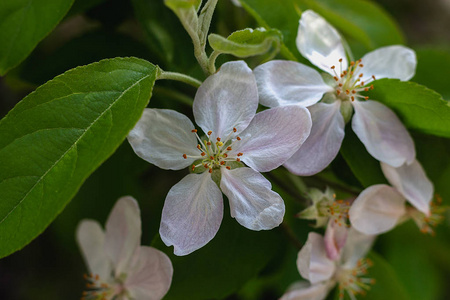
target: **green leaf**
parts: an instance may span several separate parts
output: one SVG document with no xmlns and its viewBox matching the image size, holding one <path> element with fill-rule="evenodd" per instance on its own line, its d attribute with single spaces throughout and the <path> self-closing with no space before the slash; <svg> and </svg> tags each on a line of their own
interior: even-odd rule
<svg viewBox="0 0 450 300">
<path fill-rule="evenodd" d="M 371 185 L 383 183 L 387 183 L 387 182 L 381 170 L 380 163 L 368 153 L 365 147 L 348 125 L 346 129 L 345 137 L 341 147 L 340 152 L 349 166 L 353 173 L 363 186 L 367 187 Z"/>
<path fill-rule="evenodd" d="M 280 0 L 276 1 L 270 0 L 240 0 L 241 3 L 244 9 L 255 18 L 259 25 L 267 29 L 273 28 L 281 31 L 283 35 L 283 44 L 281 48 L 281 54 L 288 59 L 293 60 L 302 59 L 297 49 L 295 41 L 298 29 L 298 24 L 300 16 L 300 13 L 294 1 L 295 0 Z"/>
<path fill-rule="evenodd" d="M 424 48 L 420 49 L 416 49 L 418 63 L 415 76 L 412 80 L 436 91 L 442 95 L 445 100 L 450 100 L 450 86 L 448 81 L 450 66 L 450 48 Z"/>
<path fill-rule="evenodd" d="M 218 233 L 211 242 L 202 248 L 187 256 L 173 256 L 173 247 L 167 248 L 158 237 L 152 245 L 167 253 L 172 261 L 174 269 L 174 275 L 171 287 L 164 300 L 204 299 L 222 299 L 241 288 L 245 283 L 256 276 L 268 263 L 271 259 L 275 258 L 282 252 L 284 243 L 282 233 L 276 229 L 268 231 L 252 231 L 243 227 L 230 217 L 229 209 L 225 209 L 223 221 Z"/>
<path fill-rule="evenodd" d="M 247 29 L 236 31 L 226 38 L 216 34 L 210 34 L 208 38 L 211 47 L 217 52 L 231 54 L 238 57 L 245 57 L 263 54 L 269 51 L 273 47 L 275 52 L 279 49 L 282 37 L 281 33 L 277 30 L 272 29 L 266 30 L 263 28 L 252 29 L 248 28 Z"/>
<path fill-rule="evenodd" d="M 450 137 L 450 107 L 447 101 L 443 100 L 441 96 L 436 92 L 414 82 L 404 82 L 394 79 L 382 79 L 374 82 L 374 90 L 367 94 L 371 99 L 376 100 L 385 104 L 396 112 L 405 125 L 407 127 L 421 132 L 444 137 Z"/>
<path fill-rule="evenodd" d="M 61 20 L 71 7 L 73 0 L 1 0 L 0 5 L 0 75 L 4 75 L 9 70 L 17 65 L 28 56 L 36 46 Z"/>
<path fill-rule="evenodd" d="M 196 10 L 194 11 L 198 11 L 202 1 L 200 0 L 164 0 L 165 5 L 172 9 L 172 10 L 185 9 L 189 9 L 193 7 Z"/>
<path fill-rule="evenodd" d="M 2 199 L 0 206 L 0 257 L 3 257 L 23 247 L 44 230 L 76 193 L 83 182 L 99 165 L 115 151 L 138 120 L 149 100 L 156 75 L 156 67 L 146 61 L 134 58 L 116 58 L 73 69 L 51 80 L 23 99 L 0 123 L 0 192 Z"/>
<path fill-rule="evenodd" d="M 398 26 L 388 14 L 377 4 L 371 1 L 363 0 L 356 1 L 352 0 L 293 0 L 300 4 L 298 6 L 304 10 L 311 9 L 321 15 L 341 32 L 348 37 L 362 43 L 369 51 L 379 47 L 388 45 L 404 43 L 404 38 Z"/>
</svg>

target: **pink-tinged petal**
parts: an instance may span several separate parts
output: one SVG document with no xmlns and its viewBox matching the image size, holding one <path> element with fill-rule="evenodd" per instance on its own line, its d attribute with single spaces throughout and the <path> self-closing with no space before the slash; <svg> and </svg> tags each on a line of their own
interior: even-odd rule
<svg viewBox="0 0 450 300">
<path fill-rule="evenodd" d="M 399 167 L 406 162 L 411 163 L 415 158 L 415 150 L 414 143 L 409 133 L 393 111 L 384 105 L 376 101 L 367 100 L 369 101 L 352 101 L 355 112 L 352 122 L 352 128 L 353 130 L 365 146 L 368 152 L 376 159 L 395 167 Z"/>
<path fill-rule="evenodd" d="M 298 32 L 296 41 L 297 47 L 301 54 L 312 63 L 324 71 L 330 73 L 333 77 L 335 74 L 331 68 L 334 65 L 339 73 L 339 66 L 342 66 L 342 71 L 347 69 L 348 63 L 342 42 L 341 37 L 335 28 L 330 25 L 326 20 L 311 10 L 307 10 L 302 13 L 300 20 Z M 342 59 L 342 64 L 339 63 L 339 59 Z"/>
<path fill-rule="evenodd" d="M 258 87 L 259 96 L 259 100 L 261 104 L 269 107 L 273 107 L 291 105 L 299 105 L 305 107 L 312 105 L 319 101 L 322 97 L 324 93 L 333 91 L 333 88 L 325 83 L 319 73 L 314 69 L 302 64 L 293 61 L 273 60 L 258 66 L 254 71 Z"/>
<path fill-rule="evenodd" d="M 123 273 L 127 273 L 131 265 L 131 262 L 136 251 L 140 245 L 141 235 L 141 225 L 140 212 L 138 204 L 134 198 L 127 196 L 119 199 L 114 206 L 106 222 L 105 243 L 105 252 L 111 259 L 115 265 L 115 271 L 116 277 Z"/>
<path fill-rule="evenodd" d="M 340 149 L 345 133 L 344 129 L 345 123 L 342 115 L 340 112 L 340 100 L 330 104 L 324 103 L 318 103 L 308 108 L 311 114 L 312 120 L 312 125 L 311 132 L 309 136 L 300 148 L 284 165 L 291 173 L 302 176 L 309 176 L 318 173 L 327 167 L 333 161 Z"/>
<path fill-rule="evenodd" d="M 180 256 L 189 254 L 207 244 L 216 234 L 220 226 L 223 215 L 223 204 L 222 193 L 212 179 L 210 173 L 205 172 L 202 174 L 190 174 L 185 177 L 178 183 L 171 188 L 166 198 L 163 210 L 160 228 L 159 232 L 164 243 L 168 246 L 174 246 L 174 253 Z"/>
<path fill-rule="evenodd" d="M 99 223 L 93 220 L 82 220 L 77 227 L 76 233 L 77 241 L 81 249 L 82 254 L 90 274 L 91 273 L 100 276 L 104 280 L 108 280 L 111 275 L 112 266 L 111 262 L 107 256 L 105 256 L 105 235 Z"/>
<path fill-rule="evenodd" d="M 410 79 L 414 76 L 417 63 L 415 52 L 411 49 L 400 45 L 396 45 L 379 48 L 366 54 L 361 60 L 363 67 L 354 75 L 357 76 L 361 73 L 363 74 L 361 80 L 365 82 L 369 80 L 373 74 L 376 79 L 387 78 L 392 78 L 399 79 L 403 81 L 406 81 Z"/>
<path fill-rule="evenodd" d="M 372 247 L 376 237 L 376 235 L 368 235 L 360 232 L 353 228 L 350 228 L 348 232 L 347 240 L 344 248 L 342 252 L 342 265 L 349 269 L 356 267 L 358 261 L 362 258 L 366 256 L 366 255 Z"/>
<path fill-rule="evenodd" d="M 288 291 L 284 294 L 280 300 L 321 300 L 325 299 L 329 292 L 332 287 L 332 282 L 328 282 L 311 285 L 310 283 L 303 281 L 294 284 L 290 287 Z"/>
<path fill-rule="evenodd" d="M 237 220 L 241 225 L 249 229 L 258 231 L 272 229 L 280 225 L 283 219 L 285 211 L 285 206 L 283 200 L 278 194 L 271 190 L 271 183 L 259 173 L 247 167 L 232 170 L 221 169 L 222 176 L 220 186 L 223 192 L 229 198 L 231 216 Z"/>
<path fill-rule="evenodd" d="M 241 140 L 234 143 L 233 150 L 229 152 L 230 157 L 242 152 L 241 160 L 254 169 L 261 172 L 266 172 L 274 169 L 281 165 L 296 152 L 309 135 L 312 124 L 310 115 L 307 109 L 299 106 L 286 106 L 282 107 L 277 107 L 266 110 L 257 114 L 248 127 L 240 134 Z"/>
<path fill-rule="evenodd" d="M 172 110 L 162 109 L 145 109 L 143 115 L 134 128 L 128 135 L 128 140 L 137 155 L 143 159 L 163 169 L 168 169 L 177 170 L 185 168 L 191 164 L 195 159 L 191 158 L 184 159 L 183 154 L 197 156 L 200 154 L 197 148 L 197 140 L 195 134 L 190 131 L 195 128 L 191 121 L 184 115 Z"/>
<path fill-rule="evenodd" d="M 132 268 L 125 281 L 124 285 L 132 299 L 147 300 L 158 300 L 162 299 L 169 289 L 171 284 L 173 272 L 172 264 L 168 256 L 162 252 L 152 247 L 141 246 L 138 252 Z"/>
<path fill-rule="evenodd" d="M 310 232 L 306 243 L 298 254 L 297 265 L 299 271 L 303 278 L 307 279 L 313 284 L 314 284 L 331 279 L 336 269 L 335 262 L 329 259 L 326 252 L 324 238 L 320 235 L 314 232 Z"/>
<path fill-rule="evenodd" d="M 236 61 L 223 64 L 217 73 L 207 78 L 197 91 L 193 105 L 193 111 L 196 122 L 205 132 L 212 131 L 211 137 L 215 139 L 216 137 L 225 138 L 236 128 L 238 133 L 245 129 L 255 115 L 258 104 L 258 93 L 255 78 L 251 69 L 242 61 Z"/>
<path fill-rule="evenodd" d="M 331 218 L 326 229 L 324 239 L 325 247 L 328 258 L 336 262 L 340 257 L 341 251 L 346 243 L 348 232 L 348 228 L 340 223 L 335 223 L 333 218 Z"/>
<path fill-rule="evenodd" d="M 405 164 L 397 168 L 391 166 L 384 163 L 381 163 L 382 170 L 385 176 L 392 185 L 405 197 L 407 201 L 420 211 L 427 215 L 430 213 L 430 203 L 433 197 L 434 189 L 432 182 L 428 179 L 424 170 L 420 163 L 416 159 L 410 164 Z"/>
<path fill-rule="evenodd" d="M 349 218 L 352 225 L 356 230 L 369 235 L 380 234 L 388 231 L 395 227 L 398 221 L 405 213 L 405 200 L 402 195 L 393 188 L 387 185 L 381 184 L 371 186 L 364 190 L 356 199 L 353 203 L 349 211 Z"/>
</svg>

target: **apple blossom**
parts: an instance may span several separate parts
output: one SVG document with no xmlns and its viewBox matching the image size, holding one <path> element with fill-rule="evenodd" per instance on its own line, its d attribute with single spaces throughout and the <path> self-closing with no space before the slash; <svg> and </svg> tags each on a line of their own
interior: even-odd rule
<svg viewBox="0 0 450 300">
<path fill-rule="evenodd" d="M 321 171 L 330 164 L 337 154 L 343 141 L 345 124 L 354 110 L 352 128 L 370 154 L 378 160 L 396 167 L 412 162 L 415 158 L 415 151 L 413 141 L 408 132 L 393 111 L 381 103 L 370 100 L 360 93 L 374 87 L 370 84 L 374 79 L 395 78 L 402 80 L 408 80 L 413 77 L 416 65 L 416 57 L 413 50 L 399 45 L 383 47 L 366 54 L 362 59 L 349 64 L 342 40 L 337 30 L 316 13 L 310 10 L 302 12 L 296 41 L 299 52 L 316 66 L 327 73 L 324 78 L 316 70 L 300 63 L 289 61 L 274 60 L 257 67 L 254 72 L 257 80 L 261 104 L 270 107 L 289 105 L 299 105 L 308 108 L 312 116 L 313 124 L 310 135 L 302 146 L 284 165 L 290 171 L 298 175 L 312 175 Z"/>
<path fill-rule="evenodd" d="M 385 184 L 379 184 L 371 186 L 364 190 L 355 200 L 350 209 L 349 214 L 350 221 L 353 227 L 362 232 L 368 234 L 378 234 L 386 232 L 392 229 L 400 222 L 409 218 L 414 220 L 422 231 L 427 232 L 432 232 L 431 227 L 437 224 L 442 216 L 439 215 L 440 209 L 431 205 L 434 190 L 432 182 L 428 179 L 422 167 L 416 159 L 410 164 L 405 164 L 398 168 L 395 168 L 385 163 L 381 163 L 382 171 L 392 187 Z M 406 200 L 412 207 L 404 205 Z"/>
<path fill-rule="evenodd" d="M 175 111 L 163 109 L 146 109 L 136 126 L 129 134 L 128 139 L 137 155 L 160 168 L 178 170 L 190 166 L 195 173 L 188 175 L 170 189 L 164 204 L 160 229 L 160 236 L 167 246 L 173 245 L 175 255 L 186 255 L 204 246 L 214 237 L 220 226 L 223 215 L 223 205 L 222 192 L 228 197 L 232 216 L 242 225 L 251 230 L 265 230 L 274 228 L 282 222 L 285 209 L 283 201 L 279 195 L 271 190 L 271 183 L 258 172 L 269 171 L 283 164 L 300 146 L 310 132 L 311 120 L 307 110 L 298 106 L 274 108 L 255 114 L 258 104 L 257 86 L 253 73 L 243 61 L 224 63 L 218 72 L 205 80 L 196 93 L 193 105 L 194 118 L 201 129 L 207 134 L 202 138 L 190 120 L 185 116 Z"/>
<path fill-rule="evenodd" d="M 88 291 L 84 291 L 82 299 L 90 299 L 155 300 L 162 299 L 169 289 L 172 280 L 173 268 L 167 255 L 152 247 L 140 246 L 141 230 L 140 212 L 136 200 L 131 197 L 122 197 L 117 201 L 106 222 L 106 232 L 102 229 L 99 223 L 93 220 L 82 220 L 78 226 L 76 234 L 78 243 L 91 275 L 86 275 Z"/>
<path fill-rule="evenodd" d="M 367 268 L 371 266 L 371 261 L 363 258 L 371 247 L 376 236 L 363 234 L 351 228 L 345 236 L 344 240 L 337 243 L 333 240 L 329 240 L 314 232 L 310 232 L 306 243 L 300 251 L 297 260 L 297 267 L 302 277 L 309 282 L 299 282 L 290 287 L 280 300 L 320 300 L 325 299 L 330 290 L 336 285 L 338 285 L 339 291 L 339 299 L 343 299 L 346 292 L 351 299 L 356 299 L 355 295 L 362 294 L 371 287 L 369 285 L 374 283 L 373 279 L 363 277 L 367 272 Z M 327 249 L 330 243 L 335 245 L 338 251 L 338 256 L 330 257 Z"/>
</svg>

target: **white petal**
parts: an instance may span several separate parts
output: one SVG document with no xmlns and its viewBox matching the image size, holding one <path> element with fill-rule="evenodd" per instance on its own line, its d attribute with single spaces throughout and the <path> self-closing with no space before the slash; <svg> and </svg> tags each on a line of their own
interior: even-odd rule
<svg viewBox="0 0 450 300">
<path fill-rule="evenodd" d="M 195 134 L 190 131 L 195 128 L 191 121 L 184 115 L 172 110 L 162 109 L 145 109 L 143 115 L 134 128 L 128 135 L 128 140 L 137 155 L 143 159 L 161 168 L 166 169 L 179 170 L 188 166 L 196 159 L 184 159 L 183 154 L 198 156 L 197 141 Z"/>
<path fill-rule="evenodd" d="M 216 137 L 225 138 L 235 127 L 238 133 L 245 129 L 255 115 L 258 104 L 258 93 L 255 78 L 251 69 L 242 61 L 236 61 L 223 64 L 217 73 L 207 78 L 197 91 L 193 105 L 193 111 L 196 122 L 205 132 L 212 131 L 211 137 L 215 140 Z"/>
<path fill-rule="evenodd" d="M 79 224 L 76 230 L 76 237 L 88 269 L 90 273 L 100 276 L 103 280 L 107 280 L 110 278 L 112 266 L 111 262 L 108 257 L 104 255 L 105 251 L 104 245 L 105 235 L 99 223 L 93 220 L 82 220 Z"/>
<path fill-rule="evenodd" d="M 320 283 L 312 285 L 309 283 L 304 281 L 302 282 L 298 282 L 291 286 L 288 291 L 284 294 L 280 300 L 321 300 L 325 299 L 328 293 L 332 286 L 330 286 L 330 282 Z"/>
<path fill-rule="evenodd" d="M 346 268 L 351 269 L 356 268 L 357 263 L 361 258 L 365 257 L 369 250 L 371 249 L 377 235 L 369 235 L 362 233 L 351 227 L 348 232 L 347 239 L 345 246 L 342 252 L 342 263 Z"/>
<path fill-rule="evenodd" d="M 207 244 L 216 234 L 220 226 L 223 215 L 223 203 L 222 194 L 216 184 L 212 181 L 210 173 L 206 172 L 202 174 L 189 174 L 171 188 L 166 198 L 163 210 L 160 228 L 159 232 L 164 243 L 168 246 L 174 245 L 174 253 L 179 256 L 189 254 Z"/>
<path fill-rule="evenodd" d="M 367 150 L 373 157 L 394 167 L 398 167 L 406 162 L 411 163 L 415 158 L 415 152 L 414 143 L 409 133 L 393 111 L 384 105 L 376 101 L 367 100 L 369 101 L 352 101 L 355 112 L 352 122 L 352 126 L 353 130 L 365 146 Z"/>
<path fill-rule="evenodd" d="M 114 206 L 106 222 L 105 245 L 105 251 L 111 259 L 115 265 L 115 273 L 117 278 L 122 273 L 127 273 L 131 265 L 131 262 L 136 251 L 140 245 L 141 233 L 141 223 L 139 207 L 135 199 L 129 196 L 119 199 Z"/>
<path fill-rule="evenodd" d="M 398 221 L 405 213 L 405 198 L 393 188 L 387 185 L 380 184 L 371 186 L 364 190 L 356 199 L 353 203 L 349 211 L 349 218 L 352 225 L 355 229 L 363 233 L 370 235 L 378 234 L 386 232 L 394 228 Z"/>
<path fill-rule="evenodd" d="M 340 254 L 342 249 L 346 243 L 348 233 L 348 229 L 346 226 L 342 226 L 342 224 L 338 224 L 334 222 L 335 220 L 334 218 L 330 218 L 328 225 L 325 232 L 324 240 L 326 252 L 329 259 L 336 261 L 340 258 Z"/>
<path fill-rule="evenodd" d="M 414 76 L 417 63 L 415 52 L 411 49 L 400 45 L 395 45 L 379 48 L 366 54 L 361 60 L 363 66 L 355 75 L 355 79 L 358 74 L 363 73 L 362 81 L 368 81 L 373 74 L 376 79 L 387 78 L 393 78 L 405 81 L 409 80 Z"/>
<path fill-rule="evenodd" d="M 390 183 L 415 207 L 420 211 L 427 215 L 429 214 L 429 208 L 434 192 L 434 188 L 432 182 L 427 177 L 424 170 L 421 165 L 416 159 L 410 164 L 405 164 L 397 168 L 391 166 L 381 162 L 381 166 L 384 174 Z"/>
<path fill-rule="evenodd" d="M 336 269 L 335 262 L 328 258 L 325 247 L 324 238 L 320 235 L 314 232 L 310 232 L 307 240 L 305 244 L 298 254 L 297 261 L 297 266 L 299 271 L 303 278 L 308 279 L 313 284 L 331 279 Z"/>
<path fill-rule="evenodd" d="M 311 10 L 307 10 L 302 13 L 300 20 L 298 32 L 296 41 L 297 47 L 301 54 L 316 66 L 334 76 L 336 75 L 331 68 L 334 64 L 338 71 L 340 66 L 339 59 L 342 59 L 342 71 L 347 69 L 348 63 L 343 45 L 339 34 L 336 29 L 329 24 L 326 20 Z"/>
<path fill-rule="evenodd" d="M 173 270 L 172 264 L 168 256 L 155 248 L 143 246 L 139 248 L 138 255 L 134 262 L 132 271 L 128 275 L 124 284 L 129 294 L 133 299 L 146 300 L 158 300 L 162 299 L 169 289 L 172 280 Z"/>
<path fill-rule="evenodd" d="M 266 172 L 274 169 L 281 165 L 296 152 L 309 135 L 312 124 L 310 115 L 307 109 L 297 106 L 287 106 L 283 107 L 278 107 L 266 110 L 257 114 L 248 127 L 242 132 L 240 141 L 236 141 L 232 151 L 229 152 L 230 157 L 239 153 L 244 153 L 241 157 L 242 161 L 255 170 L 262 172 Z"/>
<path fill-rule="evenodd" d="M 300 148 L 284 165 L 292 173 L 302 176 L 309 176 L 318 173 L 327 167 L 333 161 L 340 149 L 345 133 L 344 129 L 345 125 L 343 117 L 340 111 L 340 100 L 330 104 L 324 103 L 318 103 L 308 108 L 311 114 L 312 120 L 312 126 L 311 133 L 304 143 Z"/>
<path fill-rule="evenodd" d="M 315 70 L 305 65 L 292 61 L 274 60 L 258 66 L 254 71 L 258 87 L 259 97 L 260 104 L 271 107 L 290 105 L 299 105 L 305 107 L 312 105 L 319 101 L 322 97 L 324 93 L 333 91 L 333 88 L 325 83 L 319 73 Z"/>
<path fill-rule="evenodd" d="M 285 206 L 283 200 L 278 194 L 271 190 L 271 183 L 259 173 L 247 167 L 231 170 L 221 168 L 222 176 L 220 186 L 223 192 L 229 198 L 231 216 L 235 218 L 243 226 L 252 230 L 268 230 L 278 226 L 283 220 L 285 210 Z"/>
</svg>

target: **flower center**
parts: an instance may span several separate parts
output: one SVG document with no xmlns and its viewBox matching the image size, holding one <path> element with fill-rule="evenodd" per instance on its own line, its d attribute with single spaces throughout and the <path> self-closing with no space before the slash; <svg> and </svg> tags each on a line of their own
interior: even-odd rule
<svg viewBox="0 0 450 300">
<path fill-rule="evenodd" d="M 317 204 L 317 208 L 320 216 L 324 217 L 328 217 L 334 221 L 338 226 L 349 226 L 347 220 L 348 222 L 348 214 L 350 207 L 350 201 L 338 200 L 335 199 L 336 195 L 333 195 L 333 199 L 325 199 L 321 201 Z"/>
<path fill-rule="evenodd" d="M 366 85 L 376 79 L 373 74 L 370 79 L 366 82 L 362 81 L 363 73 L 360 73 L 361 68 L 364 66 L 361 59 L 356 62 L 350 62 L 350 65 L 347 70 L 343 70 L 342 63 L 342 57 L 339 61 L 339 73 L 334 65 L 330 68 L 334 71 L 334 80 L 336 81 L 336 85 L 335 89 L 337 97 L 342 100 L 348 100 L 355 101 L 355 99 L 362 99 L 366 100 L 369 98 L 358 93 L 365 91 L 369 91 L 369 89 L 373 89 L 373 85 L 368 86 Z"/>
<path fill-rule="evenodd" d="M 87 282 L 85 287 L 89 290 L 83 292 L 81 300 L 103 300 L 110 299 L 117 294 L 115 291 L 116 287 L 107 282 L 102 280 L 99 275 L 91 274 L 84 274 L 84 278 Z"/>
<path fill-rule="evenodd" d="M 231 154 L 233 148 L 237 142 L 241 141 L 241 139 L 238 135 L 233 141 L 230 137 L 237 131 L 234 127 L 231 133 L 223 140 L 218 136 L 215 141 L 211 139 L 212 131 L 208 131 L 207 136 L 208 139 L 203 140 L 198 136 L 196 128 L 192 131 L 196 136 L 199 142 L 197 146 L 198 152 L 199 150 L 199 155 L 194 156 L 183 154 L 183 158 L 193 158 L 197 160 L 202 160 L 198 165 L 192 164 L 192 170 L 198 167 L 202 166 L 206 169 L 208 169 L 209 173 L 213 173 L 213 169 L 218 169 L 221 167 L 226 167 L 229 171 L 232 167 L 228 164 L 235 161 L 240 162 L 243 153 Z"/>
<path fill-rule="evenodd" d="M 373 265 L 372 261 L 369 259 L 361 259 L 357 262 L 357 266 L 352 269 L 347 269 L 343 267 L 339 267 L 336 273 L 335 278 L 338 284 L 339 292 L 339 300 L 343 300 L 346 292 L 352 300 L 356 300 L 356 295 L 364 295 L 369 288 L 375 283 L 375 279 L 364 277 L 363 276 L 367 274 L 367 269 Z"/>
<path fill-rule="evenodd" d="M 435 195 L 435 201 L 430 202 L 430 215 L 427 216 L 423 213 L 412 207 L 408 208 L 407 212 L 414 221 L 419 228 L 422 233 L 429 234 L 433 236 L 435 235 L 434 228 L 438 225 L 443 221 L 444 217 L 443 215 L 448 208 L 441 206 L 442 199 L 439 195 Z"/>
</svg>

